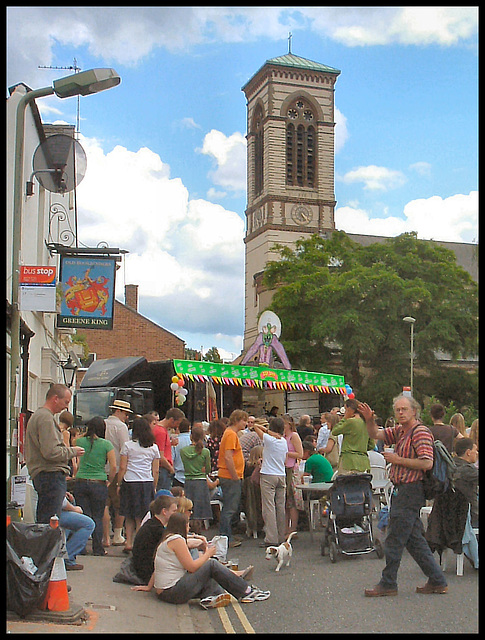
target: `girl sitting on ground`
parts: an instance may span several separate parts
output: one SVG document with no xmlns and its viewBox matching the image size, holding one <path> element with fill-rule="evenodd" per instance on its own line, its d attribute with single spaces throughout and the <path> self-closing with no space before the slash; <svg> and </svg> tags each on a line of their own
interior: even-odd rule
<svg viewBox="0 0 485 640">
<path fill-rule="evenodd" d="M 244 604 L 270 598 L 270 591 L 263 591 L 245 581 L 242 575 L 248 575 L 252 567 L 240 572 L 233 572 L 212 557 L 216 551 L 216 547 L 208 544 L 198 558 L 194 560 L 187 545 L 187 537 L 189 526 L 189 520 L 186 514 L 176 512 L 170 516 L 161 544 L 157 548 L 154 565 L 154 572 L 148 585 L 133 586 L 131 590 L 150 591 L 154 588 L 160 600 L 174 604 L 183 604 L 194 598 L 200 598 L 200 604 L 204 609 L 226 606 L 230 603 L 231 595 Z"/>
</svg>

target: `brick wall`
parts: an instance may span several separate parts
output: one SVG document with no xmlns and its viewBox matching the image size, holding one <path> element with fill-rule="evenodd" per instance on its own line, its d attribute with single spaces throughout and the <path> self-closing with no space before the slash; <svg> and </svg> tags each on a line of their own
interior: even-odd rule
<svg viewBox="0 0 485 640">
<path fill-rule="evenodd" d="M 149 361 L 173 359 L 184 359 L 184 341 L 115 299 L 114 308 L 113 330 L 86 330 L 85 333 L 90 352 L 96 353 L 97 359 L 101 359 L 118 357 L 143 356 Z"/>
</svg>

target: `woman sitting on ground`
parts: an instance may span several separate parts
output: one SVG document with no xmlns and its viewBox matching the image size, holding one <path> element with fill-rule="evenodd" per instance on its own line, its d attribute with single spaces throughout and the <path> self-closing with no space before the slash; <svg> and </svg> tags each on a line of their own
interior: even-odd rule
<svg viewBox="0 0 485 640">
<path fill-rule="evenodd" d="M 189 522 L 188 515 L 176 512 L 170 516 L 161 544 L 157 548 L 154 565 L 155 569 L 148 585 L 134 586 L 131 590 L 148 591 L 154 588 L 159 599 L 165 602 L 176 604 L 183 604 L 194 598 L 201 598 L 200 604 L 204 608 L 212 608 L 226 606 L 230 603 L 231 594 L 243 603 L 267 599 L 270 595 L 270 591 L 262 591 L 246 582 L 242 576 L 247 575 L 248 571 L 233 572 L 212 557 L 216 551 L 216 547 L 208 543 L 199 558 L 194 560 L 187 545 Z"/>
</svg>

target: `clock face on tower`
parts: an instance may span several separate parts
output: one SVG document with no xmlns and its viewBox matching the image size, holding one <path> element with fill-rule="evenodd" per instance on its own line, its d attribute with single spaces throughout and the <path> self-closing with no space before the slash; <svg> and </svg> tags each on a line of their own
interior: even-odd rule
<svg viewBox="0 0 485 640">
<path fill-rule="evenodd" d="M 299 204 L 297 204 L 292 207 L 291 212 L 291 216 L 293 220 L 296 224 L 302 225 L 306 225 L 310 223 L 313 218 L 313 214 L 310 208 Z"/>
</svg>

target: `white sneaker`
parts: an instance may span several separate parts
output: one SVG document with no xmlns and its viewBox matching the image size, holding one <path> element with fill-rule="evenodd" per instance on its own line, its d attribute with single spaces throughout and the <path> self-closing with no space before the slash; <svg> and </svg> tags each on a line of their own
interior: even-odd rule
<svg viewBox="0 0 485 640">
<path fill-rule="evenodd" d="M 125 544 L 125 539 L 121 534 L 117 534 L 119 535 L 114 536 L 112 541 L 111 544 L 115 546 L 120 546 Z"/>
<path fill-rule="evenodd" d="M 231 601 L 231 595 L 228 593 L 223 593 L 216 596 L 211 596 L 201 599 L 200 604 L 202 608 L 207 609 L 213 608 L 224 607 L 229 605 Z"/>
<path fill-rule="evenodd" d="M 269 598 L 271 594 L 270 591 L 265 591 L 261 590 L 253 585 L 251 585 L 251 591 L 240 599 L 240 602 L 245 603 L 251 603 L 257 601 L 263 601 Z"/>
</svg>

